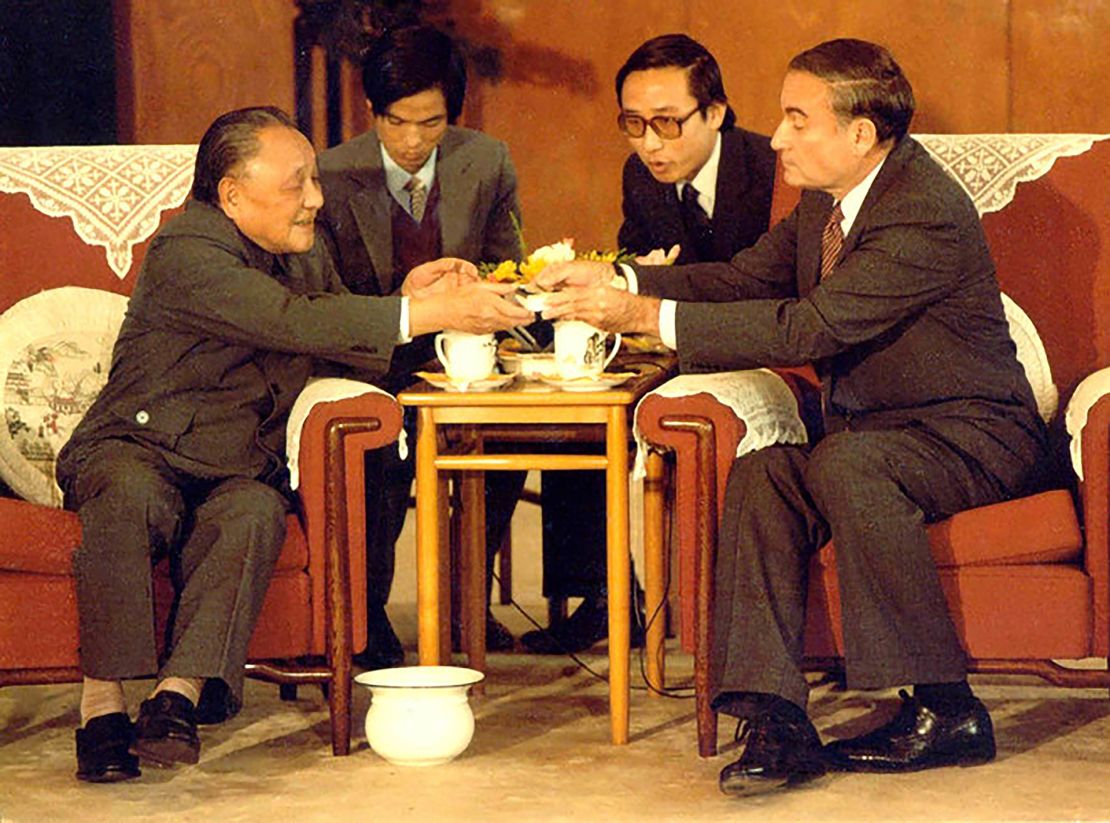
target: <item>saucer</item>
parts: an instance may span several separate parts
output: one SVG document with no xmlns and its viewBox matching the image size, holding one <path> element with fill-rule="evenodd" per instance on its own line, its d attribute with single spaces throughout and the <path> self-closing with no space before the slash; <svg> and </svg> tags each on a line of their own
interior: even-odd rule
<svg viewBox="0 0 1110 823">
<path fill-rule="evenodd" d="M 434 387 L 453 392 L 463 392 L 467 391 L 478 392 L 490 391 L 504 386 L 515 380 L 516 374 L 492 374 L 485 378 L 465 382 L 452 380 L 445 373 L 435 372 L 417 371 L 415 376 L 425 380 Z"/>
<path fill-rule="evenodd" d="M 547 384 L 565 391 L 580 392 L 602 391 L 619 385 L 636 376 L 636 372 L 622 372 L 620 373 L 603 373 L 595 378 L 590 377 L 568 378 L 553 376 L 538 375 L 538 379 Z"/>
</svg>

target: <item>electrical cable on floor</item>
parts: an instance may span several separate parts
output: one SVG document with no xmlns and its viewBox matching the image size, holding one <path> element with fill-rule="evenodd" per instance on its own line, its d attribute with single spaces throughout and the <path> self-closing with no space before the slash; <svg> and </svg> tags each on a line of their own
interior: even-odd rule
<svg viewBox="0 0 1110 823">
<path fill-rule="evenodd" d="M 651 685 L 647 677 L 645 655 L 647 629 L 658 619 L 662 619 L 664 614 L 663 610 L 669 593 L 670 585 L 670 570 L 668 565 L 664 586 L 664 597 L 645 624 L 641 624 L 638 603 L 634 603 L 633 613 L 645 639 L 638 651 L 639 666 L 644 685 L 630 685 L 631 690 L 651 691 L 660 696 L 676 699 L 692 699 L 694 695 L 694 686 L 683 686 L 658 689 Z M 514 598 L 510 598 L 510 604 L 533 626 L 543 633 L 582 669 L 597 679 L 609 683 L 608 677 L 596 671 L 574 652 L 562 646 L 558 638 L 529 614 Z M 500 587 L 501 581 L 496 572 L 491 572 Z M 632 600 L 639 600 L 634 591 Z"/>
</svg>

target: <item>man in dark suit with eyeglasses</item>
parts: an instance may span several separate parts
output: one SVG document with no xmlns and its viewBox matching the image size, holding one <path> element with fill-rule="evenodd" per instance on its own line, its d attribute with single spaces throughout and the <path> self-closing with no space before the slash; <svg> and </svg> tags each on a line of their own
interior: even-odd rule
<svg viewBox="0 0 1110 823">
<path fill-rule="evenodd" d="M 618 125 L 633 151 L 623 170 L 623 221 L 618 234 L 618 246 L 639 256 L 642 262 L 723 262 L 754 243 L 768 227 L 775 161 L 769 138 L 738 127 L 726 95 L 719 64 L 704 46 L 684 34 L 667 34 L 647 40 L 632 53 L 615 77 L 619 108 Z M 583 602 L 567 621 L 544 632 L 527 632 L 521 639 L 527 649 L 542 652 L 578 651 L 607 636 L 604 474 L 597 471 L 546 472 L 541 480 L 544 515 L 544 593 L 549 597 L 583 597 Z M 642 635 L 634 630 L 634 642 Z"/>
</svg>

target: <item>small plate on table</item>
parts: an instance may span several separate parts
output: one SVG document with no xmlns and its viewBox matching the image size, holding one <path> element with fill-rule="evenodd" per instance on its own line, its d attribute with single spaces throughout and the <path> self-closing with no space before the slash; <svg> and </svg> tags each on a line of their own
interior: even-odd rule
<svg viewBox="0 0 1110 823">
<path fill-rule="evenodd" d="M 637 372 L 628 372 L 612 373 L 606 372 L 595 378 L 591 377 L 569 378 L 556 376 L 538 375 L 538 379 L 542 382 L 565 391 L 578 392 L 586 392 L 603 391 L 621 384 L 636 376 Z"/>
<path fill-rule="evenodd" d="M 493 374 L 481 379 L 467 382 L 455 381 L 448 377 L 445 373 L 435 372 L 417 371 L 415 375 L 437 388 L 452 392 L 462 392 L 466 391 L 477 392 L 491 391 L 507 385 L 515 379 L 516 374 Z"/>
</svg>

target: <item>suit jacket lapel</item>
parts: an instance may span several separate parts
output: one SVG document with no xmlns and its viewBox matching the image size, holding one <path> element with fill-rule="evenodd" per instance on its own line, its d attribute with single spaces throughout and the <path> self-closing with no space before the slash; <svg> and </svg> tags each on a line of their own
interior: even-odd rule
<svg viewBox="0 0 1110 823">
<path fill-rule="evenodd" d="M 821 252 L 821 238 L 825 223 L 832 208 L 832 197 L 824 192 L 804 191 L 799 206 L 797 236 L 798 274 L 799 294 L 804 297 L 815 287 L 820 278 Z"/>
<path fill-rule="evenodd" d="M 352 174 L 362 189 L 350 199 L 350 207 L 357 224 L 360 235 L 366 247 L 383 295 L 389 294 L 392 290 L 393 263 L 392 224 L 391 210 L 393 201 L 386 185 L 384 169 L 381 162 L 380 145 L 376 137 L 369 141 L 365 167 Z"/>
<path fill-rule="evenodd" d="M 799 211 L 798 244 L 799 262 L 798 266 L 800 295 L 806 295 L 819 281 L 821 249 L 821 237 L 832 206 L 831 196 L 818 192 L 805 192 L 802 199 L 807 207 Z M 838 261 L 852 251 L 868 221 L 870 211 L 901 172 L 914 151 L 915 141 L 907 137 L 891 151 L 871 186 L 843 244 Z"/>
<path fill-rule="evenodd" d="M 749 187 L 747 165 L 738 136 L 733 132 L 724 132 L 722 136 L 722 143 L 718 169 L 713 220 L 714 244 L 720 259 L 728 259 L 737 245 L 737 238 L 741 226 L 745 223 L 744 215 L 740 214 L 741 204 L 747 202 L 743 194 Z"/>
<path fill-rule="evenodd" d="M 473 216 L 470 212 L 470 206 L 474 201 L 473 193 L 468 192 L 468 187 L 475 185 L 470 179 L 471 164 L 470 160 L 456 152 L 459 140 L 455 132 L 449 128 L 440 145 L 436 168 L 436 182 L 439 187 L 439 208 L 438 212 L 443 253 L 452 256 L 473 256 L 481 253 L 481 249 L 473 250 L 466 249 L 467 240 L 471 233 L 471 223 Z"/>
</svg>

